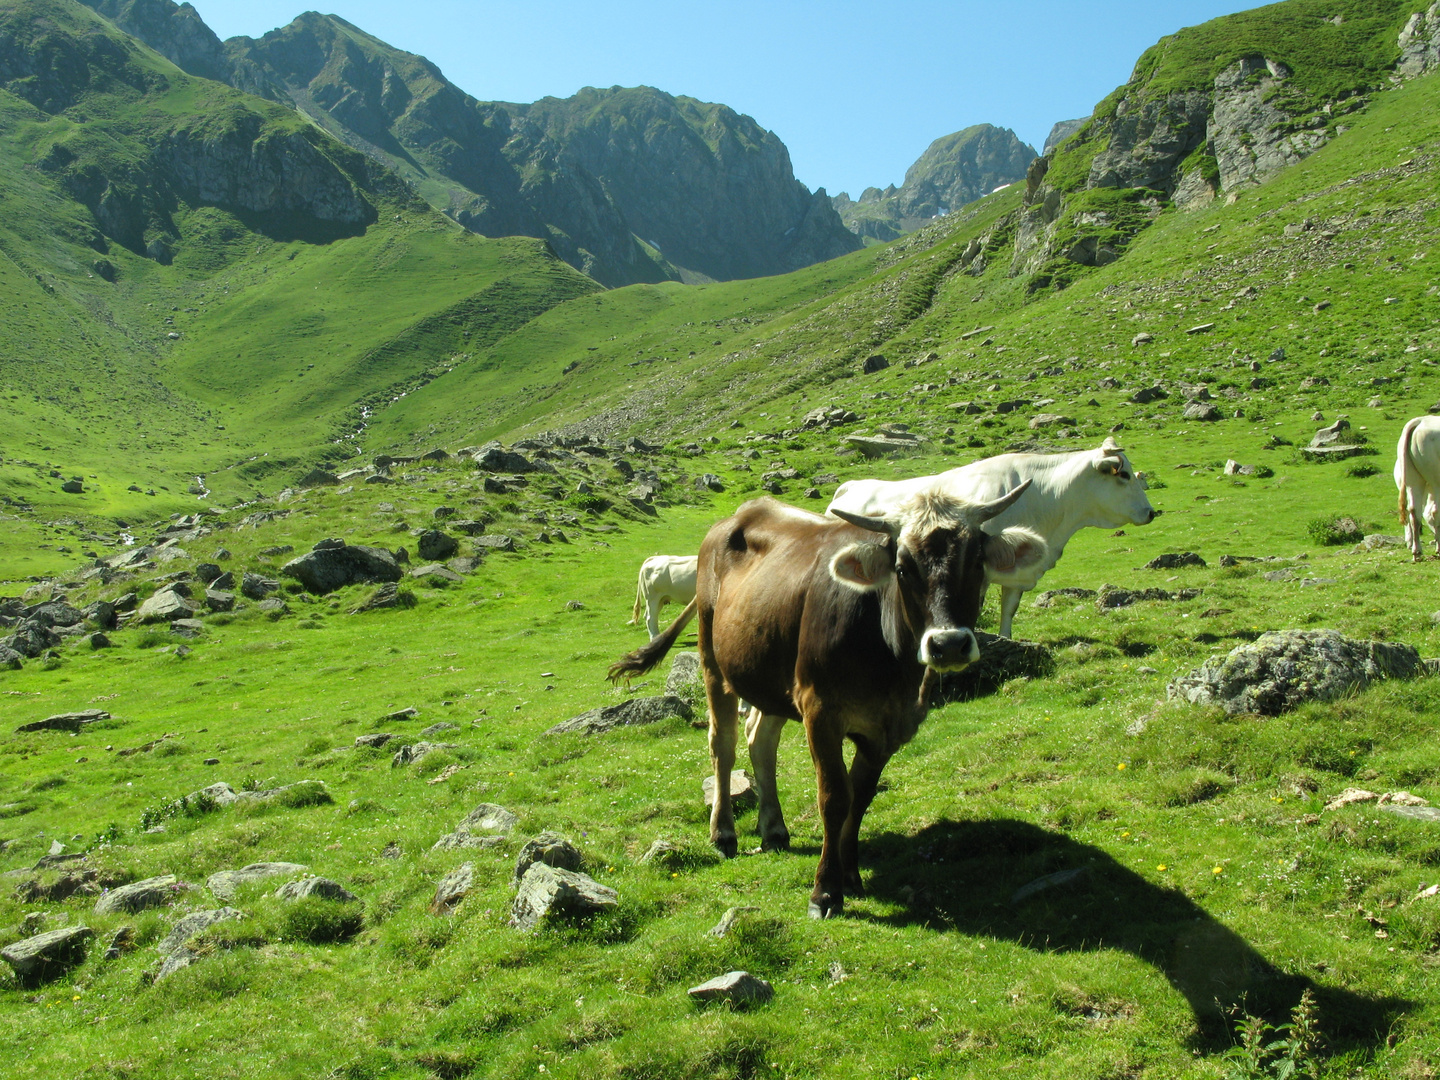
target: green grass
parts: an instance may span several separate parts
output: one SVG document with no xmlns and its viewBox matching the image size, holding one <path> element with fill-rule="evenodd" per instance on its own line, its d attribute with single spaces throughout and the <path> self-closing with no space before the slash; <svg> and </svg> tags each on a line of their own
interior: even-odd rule
<svg viewBox="0 0 1440 1080">
<path fill-rule="evenodd" d="M 914 235 L 779 279 L 595 291 L 523 241 L 484 242 L 397 203 L 361 235 L 322 243 L 264 238 L 210 207 L 179 212 L 217 262 L 163 266 L 116 251 L 117 283 L 85 278 L 80 217 L 32 170 L 4 165 L 0 185 L 37 211 L 1 220 L 0 302 L 20 321 L 0 402 L 0 562 L 9 595 L 110 551 L 120 518 L 147 541 L 176 513 L 215 506 L 188 557 L 274 576 L 283 559 L 259 551 L 325 539 L 408 547 L 442 504 L 523 541 L 518 554 L 492 554 L 459 586 L 408 580 L 411 607 L 351 616 L 370 586 L 319 599 L 287 591 L 291 616 L 220 615 L 183 655 L 165 630 L 120 629 L 108 651 L 75 642 L 0 679 L 3 731 L 59 711 L 102 706 L 115 717 L 82 733 L 0 734 L 0 870 L 32 866 L 56 838 L 124 878 L 173 873 L 194 886 L 165 911 L 94 919 L 92 897 L 29 903 L 0 890 L 0 944 L 15 940 L 26 911 L 97 928 L 87 962 L 36 992 L 0 979 L 0 1035 L 16 1076 L 491 1076 L 658 1077 L 1223 1076 L 1233 1031 L 1216 997 L 1278 1025 L 1310 988 L 1324 1033 L 1322 1076 L 1427 1077 L 1440 1054 L 1440 907 L 1417 892 L 1440 876 L 1436 825 L 1324 801 L 1350 785 L 1440 799 L 1434 681 L 1387 684 L 1275 718 L 1233 717 L 1165 701 L 1165 681 L 1273 628 L 1328 627 L 1440 653 L 1435 562 L 1321 542 L 1309 523 L 1351 517 L 1366 532 L 1398 533 L 1387 453 L 1402 423 L 1440 400 L 1440 323 L 1436 317 L 1440 82 L 1433 76 L 1376 96 L 1348 133 L 1231 205 L 1162 213 L 1112 264 L 1035 294 L 1009 270 L 1020 192 L 1000 192 Z M 550 725 L 621 697 L 602 675 L 643 633 L 628 625 L 636 567 L 647 554 L 694 551 L 705 531 L 783 465 L 800 472 L 781 497 L 818 510 L 834 480 L 930 473 L 1032 439 L 1027 412 L 959 414 L 947 404 L 1045 396 L 1078 422 L 1057 448 L 1093 448 L 1111 431 L 1151 479 L 1154 524 L 1078 534 L 1042 586 L 1202 588 L 1198 599 L 1101 612 L 1088 602 L 1020 610 L 1016 631 L 1053 649 L 1055 673 L 935 711 L 889 767 L 860 839 L 867 895 L 823 925 L 803 915 L 820 841 L 811 766 L 798 728 L 787 733 L 778 768 L 795 850 L 720 861 L 705 851 L 705 735 L 679 720 L 594 738 L 544 736 Z M 626 458 L 666 480 L 652 517 L 631 506 L 613 464 L 565 461 L 513 495 L 489 495 L 469 465 L 405 466 L 392 485 L 279 493 L 329 450 L 339 426 L 373 400 L 364 456 L 575 427 L 667 445 Z M 201 962 L 153 986 L 154 946 L 186 909 L 216 906 L 202 885 L 213 871 L 277 859 L 303 863 L 361 896 L 360 910 L 289 906 L 255 885 L 235 898 L 247 917 L 206 933 Z M 621 904 L 595 920 L 522 936 L 507 926 L 512 861 L 525 837 L 562 830 Z M 164 818 L 162 833 L 140 829 L 145 813 L 218 780 L 258 788 L 322 779 L 333 803 L 242 806 Z M 434 852 L 430 846 L 481 801 L 519 813 L 518 834 L 496 851 Z M 775 1003 L 746 1011 L 693 1007 L 684 989 L 735 967 L 775 983 Z M 1378 455 L 1326 466 L 1302 458 L 1319 413 L 1348 416 Z M 353 737 L 393 729 L 407 742 L 439 719 L 458 748 L 404 769 Z M 864 462 L 841 437 L 885 421 L 906 423 L 928 440 L 912 458 Z M 475 863 L 476 890 L 451 917 L 428 913 L 437 880 L 466 859 Z M 1213 425 L 1182 421 L 1183 385 L 1204 383 L 1226 417 Z M 1224 554 L 1296 557 L 1297 581 L 1265 581 L 1266 564 L 1219 568 Z M 820 404 L 864 414 L 853 428 L 801 431 L 801 417 Z M 72 603 L 154 587 L 144 576 L 76 588 Z M 134 924 L 139 947 L 115 962 L 99 957 L 121 923 Z M 1155 554 L 1198 551 L 1209 567 L 1144 571 Z M 182 338 L 137 345 L 163 306 Z M 667 866 L 638 863 L 657 836 L 683 845 Z M 755 906 L 723 940 L 705 934 L 733 906 Z M 1134 407 L 1127 392 L 1159 380 L 1172 396 Z M 1024 885 L 1068 869 L 1084 873 L 1016 901 Z M 94 494 L 61 498 L 57 485 L 76 472 Z M 216 494 L 201 504 L 184 487 L 198 472 Z M 1231 457 L 1271 475 L 1225 477 Z M 705 471 L 723 478 L 720 496 L 690 483 Z M 892 366 L 864 377 L 858 365 L 878 351 Z M 257 509 L 284 516 L 240 529 Z M 380 719 L 413 705 L 416 721 Z"/>
</svg>

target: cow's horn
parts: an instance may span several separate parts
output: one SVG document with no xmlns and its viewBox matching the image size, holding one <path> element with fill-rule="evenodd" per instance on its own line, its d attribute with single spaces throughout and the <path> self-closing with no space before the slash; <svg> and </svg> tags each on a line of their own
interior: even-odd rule
<svg viewBox="0 0 1440 1080">
<path fill-rule="evenodd" d="M 995 517 L 1002 513 L 1015 503 L 1031 485 L 1033 479 L 1026 479 L 1024 482 L 994 501 L 978 506 L 975 511 L 977 520 L 982 522 Z"/>
<path fill-rule="evenodd" d="M 866 530 L 883 533 L 894 536 L 897 530 L 894 524 L 884 517 L 869 517 L 851 513 L 847 511 L 832 507 L 829 512 L 850 524 Z"/>
<path fill-rule="evenodd" d="M 1119 455 L 1123 453 L 1123 450 L 1112 436 L 1107 437 L 1102 444 L 1101 449 L 1102 455 L 1106 456 Z"/>
</svg>

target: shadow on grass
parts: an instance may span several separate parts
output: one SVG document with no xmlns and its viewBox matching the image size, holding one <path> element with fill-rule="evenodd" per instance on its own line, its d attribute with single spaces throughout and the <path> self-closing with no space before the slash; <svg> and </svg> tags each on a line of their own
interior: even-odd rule
<svg viewBox="0 0 1440 1080">
<path fill-rule="evenodd" d="M 1112 859 L 1105 851 L 1020 820 L 939 821 L 913 836 L 886 832 L 862 841 L 862 861 L 874 871 L 868 893 L 903 908 L 877 921 L 927 925 L 1012 941 L 1041 953 L 1123 949 L 1157 968 L 1188 1001 L 1198 1026 L 1197 1047 L 1214 1052 L 1231 1044 L 1226 1010 L 1236 1005 L 1273 1023 L 1284 1023 L 1305 989 L 1311 989 L 1332 1052 L 1373 1046 L 1382 1041 L 1393 1020 L 1415 1003 L 1395 997 L 1376 998 L 1322 985 L 1275 967 L 1247 942 L 1181 892 L 1156 885 Z"/>
</svg>

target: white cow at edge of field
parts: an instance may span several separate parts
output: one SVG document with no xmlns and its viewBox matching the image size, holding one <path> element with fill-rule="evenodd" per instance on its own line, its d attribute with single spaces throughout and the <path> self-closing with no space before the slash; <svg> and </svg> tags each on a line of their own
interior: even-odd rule
<svg viewBox="0 0 1440 1080">
<path fill-rule="evenodd" d="M 837 490 L 826 511 L 837 509 L 861 516 L 876 516 L 888 513 L 916 491 L 936 483 L 951 496 L 974 502 L 987 502 L 1029 480 L 1031 486 L 1010 508 L 984 524 L 985 531 L 995 534 L 1012 525 L 1025 526 L 1042 536 L 1048 545 L 1049 557 L 1035 566 L 1007 573 L 987 570 L 987 584 L 998 584 L 1002 589 L 999 637 L 1011 638 L 1013 617 L 1022 597 L 1057 562 L 1068 540 L 1082 527 L 1115 528 L 1127 524 L 1146 525 L 1157 516 L 1146 495 L 1146 484 L 1113 438 L 1107 437 L 1099 449 L 1055 454 L 1011 453 L 984 459 L 937 475 L 898 481 L 864 479 L 845 482 Z"/>
<path fill-rule="evenodd" d="M 644 613 L 646 626 L 652 639 L 659 633 L 659 610 L 667 603 L 674 603 L 683 607 L 696 597 L 697 556 L 679 556 L 657 555 L 646 558 L 639 571 L 636 597 L 630 624 L 635 625 Z"/>
<path fill-rule="evenodd" d="M 1437 501 L 1440 497 L 1440 416 L 1426 416 L 1410 419 L 1405 425 L 1399 438 L 1394 476 L 1399 491 L 1398 512 L 1405 529 L 1405 538 L 1416 563 L 1422 561 L 1422 520 L 1429 525 L 1436 538 L 1436 554 L 1440 557 L 1440 512 L 1437 508 Z"/>
</svg>

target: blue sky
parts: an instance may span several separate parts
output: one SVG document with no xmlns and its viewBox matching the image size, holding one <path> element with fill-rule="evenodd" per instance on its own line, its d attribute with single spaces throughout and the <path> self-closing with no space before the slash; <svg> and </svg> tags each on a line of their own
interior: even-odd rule
<svg viewBox="0 0 1440 1080">
<path fill-rule="evenodd" d="M 583 86 L 646 85 L 733 107 L 777 134 L 789 148 L 796 174 L 806 185 L 857 196 L 865 186 L 902 182 L 905 170 L 935 138 L 979 122 L 1008 127 L 1038 149 L 1055 121 L 1087 115 L 1094 104 L 1127 79 L 1138 55 L 1167 32 L 1258 5 L 1232 0 L 891 0 L 887 2 L 759 0 L 702 4 L 645 0 L 488 2 L 480 0 L 324 0 L 321 7 L 396 47 L 428 57 L 458 86 L 479 100 L 533 101 L 544 96 L 569 96 Z M 191 0 L 202 16 L 221 38 L 242 34 L 258 37 L 305 10 L 304 0 Z"/>
</svg>

